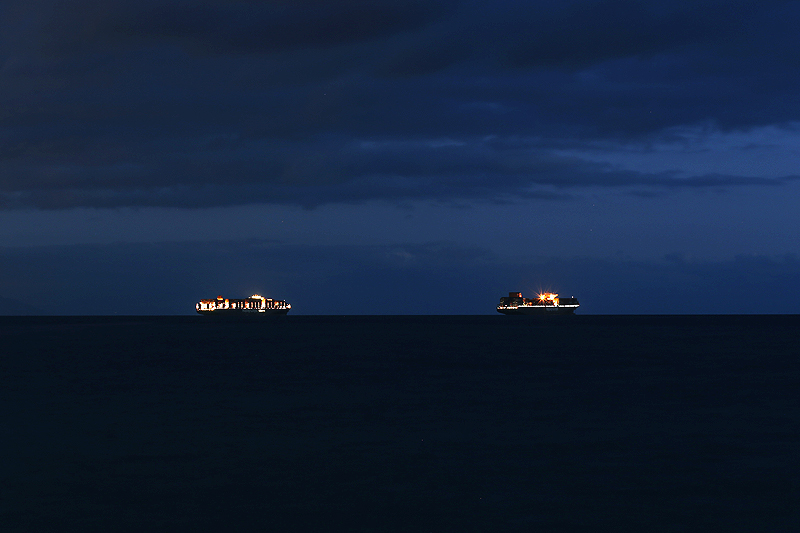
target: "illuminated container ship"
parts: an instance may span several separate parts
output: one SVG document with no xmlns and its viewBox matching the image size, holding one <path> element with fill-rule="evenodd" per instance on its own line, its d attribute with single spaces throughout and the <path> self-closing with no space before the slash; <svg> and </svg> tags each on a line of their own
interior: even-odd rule
<svg viewBox="0 0 800 533">
<path fill-rule="evenodd" d="M 202 300 L 196 304 L 196 312 L 202 315 L 225 316 L 251 316 L 284 315 L 288 313 L 292 306 L 285 301 L 266 298 L 256 294 L 248 298 L 240 299 L 230 299 L 219 296 L 215 299 Z"/>
<path fill-rule="evenodd" d="M 501 297 L 500 304 L 496 307 L 499 313 L 510 315 L 566 315 L 573 314 L 579 306 L 578 299 L 573 297 L 567 298 L 559 298 L 558 294 L 552 293 L 543 293 L 532 299 L 524 298 L 520 292 L 510 292 L 508 297 Z"/>
</svg>

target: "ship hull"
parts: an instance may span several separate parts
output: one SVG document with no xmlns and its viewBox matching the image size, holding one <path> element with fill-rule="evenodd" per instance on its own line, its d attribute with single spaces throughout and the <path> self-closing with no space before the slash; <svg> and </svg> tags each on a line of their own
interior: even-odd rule
<svg viewBox="0 0 800 533">
<path fill-rule="evenodd" d="M 250 310 L 236 309 L 225 309 L 203 310 L 198 310 L 197 313 L 204 316 L 227 317 L 234 317 L 259 318 L 267 316 L 271 316 L 286 315 L 289 311 L 288 307 L 281 309 Z"/>
<path fill-rule="evenodd" d="M 552 316 L 573 315 L 575 311 L 576 307 L 556 306 L 520 306 L 516 307 L 498 307 L 497 311 L 502 314 L 507 315 L 523 315 L 546 316 Z"/>
</svg>

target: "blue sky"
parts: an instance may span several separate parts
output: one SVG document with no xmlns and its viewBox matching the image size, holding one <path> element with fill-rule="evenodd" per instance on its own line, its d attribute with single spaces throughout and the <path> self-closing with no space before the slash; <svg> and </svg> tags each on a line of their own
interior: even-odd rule
<svg viewBox="0 0 800 533">
<path fill-rule="evenodd" d="M 800 15 L 800 1 L 609 2 L 313 1 L 9 1 L 0 5 L 0 295 L 7 313 L 90 314 L 184 314 L 201 298 L 259 293 L 290 301 L 298 314 L 490 313 L 503 293 L 546 289 L 579 297 L 582 313 L 800 313 L 800 209 L 800 41 L 793 25 Z"/>
</svg>

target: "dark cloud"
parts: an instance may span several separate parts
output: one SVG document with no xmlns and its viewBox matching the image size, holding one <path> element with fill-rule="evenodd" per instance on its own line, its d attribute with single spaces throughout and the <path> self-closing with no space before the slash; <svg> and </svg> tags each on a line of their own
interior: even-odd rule
<svg viewBox="0 0 800 533">
<path fill-rule="evenodd" d="M 745 51 L 750 43 L 757 44 L 751 29 L 759 24 L 762 13 L 787 2 L 731 1 L 689 2 L 638 2 L 634 0 L 611 0 L 613 1 L 568 3 L 542 17 L 538 6 L 533 6 L 521 17 L 516 19 L 518 39 L 509 47 L 506 57 L 510 65 L 517 67 L 544 66 L 562 69 L 575 69 L 605 61 L 629 57 L 648 58 L 661 54 L 683 53 L 703 46 L 718 52 Z"/>
<path fill-rule="evenodd" d="M 797 176 L 774 179 L 716 174 L 680 177 L 673 172 L 650 173 L 620 170 L 607 163 L 592 163 L 571 157 L 555 157 L 542 147 L 499 142 L 418 141 L 286 143 L 252 147 L 231 141 L 236 147 L 231 149 L 224 138 L 208 142 L 210 149 L 187 153 L 174 152 L 169 159 L 158 160 L 158 154 L 135 163 L 106 154 L 83 165 L 63 163 L 55 168 L 40 164 L 41 175 L 20 164 L 21 174 L 9 173 L 0 180 L 7 192 L 0 196 L 0 206 L 7 208 L 32 207 L 51 209 L 78 207 L 164 206 L 201 207 L 255 203 L 292 204 L 310 208 L 330 203 L 357 203 L 376 199 L 388 201 L 433 199 L 444 202 L 468 199 L 503 201 L 514 198 L 566 199 L 583 187 L 623 188 L 636 194 L 657 193 L 680 188 L 723 188 L 757 185 L 781 186 Z"/>
<path fill-rule="evenodd" d="M 239 1 L 212 1 L 187 2 L 182 0 L 144 1 L 121 0 L 108 2 L 84 1 L 51 3 L 50 9 L 44 9 L 41 23 L 47 34 L 41 36 L 41 46 L 50 53 L 59 54 L 65 51 L 87 51 L 103 45 L 124 48 L 150 46 L 162 42 L 179 46 L 196 53 L 207 54 L 267 53 L 308 47 L 326 48 L 374 40 L 401 32 L 412 31 L 441 17 L 448 9 L 446 2 L 424 2 L 412 0 L 344 0 L 334 3 L 311 0 Z"/>
<path fill-rule="evenodd" d="M 637 187 L 637 194 L 653 194 L 668 188 L 773 184 L 782 181 L 743 175 L 631 171 L 556 155 L 551 151 L 570 142 L 576 150 L 598 141 L 610 143 L 667 138 L 674 127 L 702 123 L 728 130 L 799 121 L 800 43 L 790 22 L 800 14 L 798 3 L 777 1 L 695 2 L 502 2 L 498 3 L 378 1 L 193 2 L 153 1 L 7 3 L 0 15 L 0 207 L 66 208 L 80 206 L 202 206 L 268 202 L 308 206 L 379 199 L 500 199 L 516 196 L 565 198 L 574 188 L 586 186 Z"/>
</svg>

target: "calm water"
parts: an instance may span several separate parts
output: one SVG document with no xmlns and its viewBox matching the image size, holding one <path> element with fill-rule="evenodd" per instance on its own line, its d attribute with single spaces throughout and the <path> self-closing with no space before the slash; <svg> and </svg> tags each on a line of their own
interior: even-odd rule
<svg viewBox="0 0 800 533">
<path fill-rule="evenodd" d="M 800 316 L 700 316 L 642 317 L 580 316 L 547 320 L 498 316 L 469 317 L 285 317 L 253 322 L 218 322 L 205 317 L 47 318 L 0 318 L 3 349 L 0 359 L 0 531 L 459 531 L 592 531 L 600 528 L 651 531 L 721 530 L 798 531 L 800 496 Z"/>
</svg>

